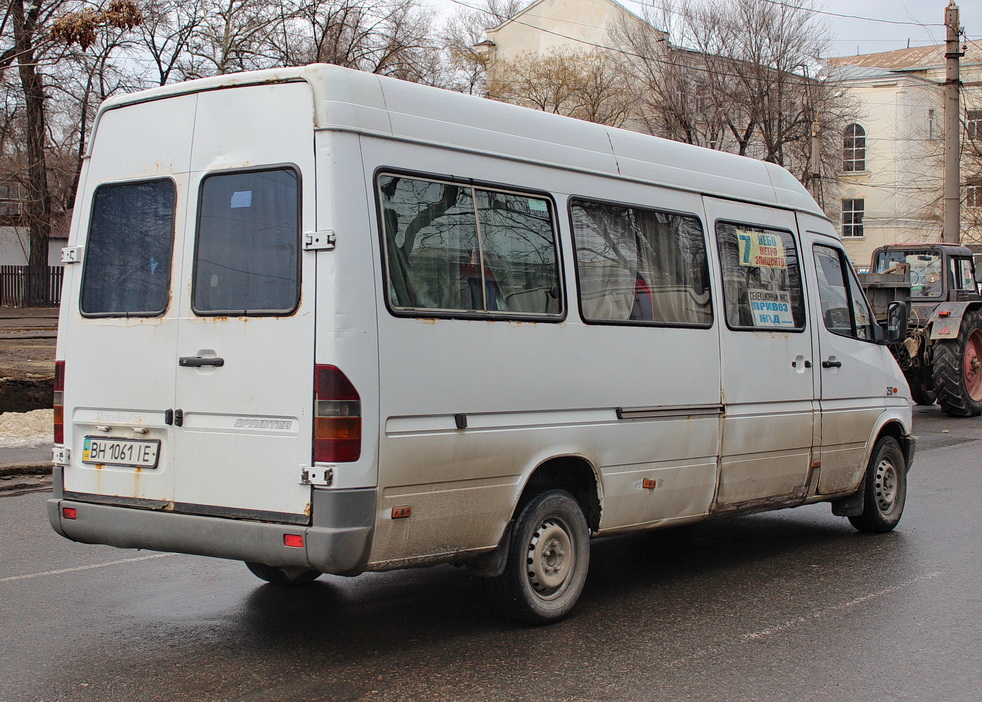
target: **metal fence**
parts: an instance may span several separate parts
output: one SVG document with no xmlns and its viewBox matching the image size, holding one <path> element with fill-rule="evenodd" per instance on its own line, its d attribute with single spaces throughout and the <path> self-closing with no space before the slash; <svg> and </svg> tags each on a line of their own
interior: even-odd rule
<svg viewBox="0 0 982 702">
<path fill-rule="evenodd" d="M 60 304 L 64 268 L 47 266 L 41 267 L 3 265 L 0 268 L 0 306 L 35 307 L 56 306 Z"/>
</svg>

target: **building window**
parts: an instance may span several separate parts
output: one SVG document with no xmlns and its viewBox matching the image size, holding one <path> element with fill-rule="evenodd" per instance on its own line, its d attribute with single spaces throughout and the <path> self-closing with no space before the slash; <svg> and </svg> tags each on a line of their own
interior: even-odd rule
<svg viewBox="0 0 982 702">
<path fill-rule="evenodd" d="M 978 140 L 982 139 L 982 110 L 967 110 L 966 133 L 969 139 L 974 140 Z"/>
<path fill-rule="evenodd" d="M 966 193 L 965 204 L 967 207 L 978 208 L 982 208 L 982 180 L 970 180 L 966 187 Z"/>
<path fill-rule="evenodd" d="M 864 236 L 864 228 L 863 221 L 865 204 L 863 199 L 842 199 L 842 210 L 841 231 L 843 237 L 860 237 Z"/>
<path fill-rule="evenodd" d="M 851 124 L 844 130 L 843 149 L 843 172 L 861 172 L 866 170 L 866 132 L 859 124 Z"/>
</svg>

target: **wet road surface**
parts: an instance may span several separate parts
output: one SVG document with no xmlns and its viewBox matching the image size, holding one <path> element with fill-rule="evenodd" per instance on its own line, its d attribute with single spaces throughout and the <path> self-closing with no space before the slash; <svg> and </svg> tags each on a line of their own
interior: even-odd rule
<svg viewBox="0 0 982 702">
<path fill-rule="evenodd" d="M 0 700 L 702 700 L 977 700 L 982 686 L 982 519 L 978 506 L 982 485 L 982 419 L 946 420 L 935 408 L 917 411 L 919 450 L 910 478 L 907 511 L 896 532 L 880 536 L 860 535 L 823 505 L 720 521 L 693 528 L 595 541 L 589 582 L 577 610 L 569 620 L 546 628 L 522 628 L 500 620 L 486 607 L 480 582 L 449 566 L 352 578 L 324 577 L 308 588 L 285 590 L 260 583 L 240 563 L 71 543 L 51 532 L 43 515 L 44 492 L 0 497 Z"/>
</svg>

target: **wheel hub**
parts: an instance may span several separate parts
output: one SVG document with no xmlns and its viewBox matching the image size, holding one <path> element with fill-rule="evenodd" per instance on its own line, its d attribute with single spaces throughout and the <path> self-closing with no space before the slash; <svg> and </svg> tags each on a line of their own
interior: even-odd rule
<svg viewBox="0 0 982 702">
<path fill-rule="evenodd" d="M 892 509 L 896 502 L 898 490 L 898 478 L 896 468 L 892 462 L 888 460 L 882 460 L 878 465 L 874 475 L 874 485 L 876 500 L 881 513 L 887 513 Z"/>
<path fill-rule="evenodd" d="M 537 528 L 528 545 L 527 572 L 530 584 L 537 593 L 545 595 L 553 594 L 562 588 L 573 567 L 575 559 L 569 535 L 560 523 L 554 520 L 549 520 L 544 522 Z"/>
</svg>

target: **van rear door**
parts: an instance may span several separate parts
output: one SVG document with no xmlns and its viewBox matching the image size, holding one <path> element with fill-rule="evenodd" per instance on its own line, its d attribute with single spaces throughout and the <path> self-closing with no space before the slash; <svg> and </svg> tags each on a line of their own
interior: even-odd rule
<svg viewBox="0 0 982 702">
<path fill-rule="evenodd" d="M 303 228 L 314 229 L 312 97 L 306 82 L 267 86 L 254 86 L 199 94 L 191 159 L 191 184 L 195 214 L 187 220 L 179 301 L 180 317 L 177 350 L 168 370 L 176 375 L 176 411 L 181 411 L 182 425 L 175 433 L 175 510 L 306 523 L 309 517 L 310 487 L 300 483 L 301 467 L 310 463 L 314 328 L 314 256 L 303 256 L 300 241 Z"/>
<path fill-rule="evenodd" d="M 66 423 L 71 421 L 72 468 L 65 473 L 66 491 L 111 501 L 195 513 L 298 523 L 309 522 L 310 487 L 300 483 L 301 466 L 310 464 L 314 318 L 314 256 L 301 256 L 301 231 L 314 228 L 314 164 L 311 91 L 305 82 L 214 90 L 121 107 L 103 113 L 86 178 L 95 194 L 81 198 L 79 206 L 90 212 L 78 309 L 65 310 L 78 321 L 64 324 Z"/>
</svg>

